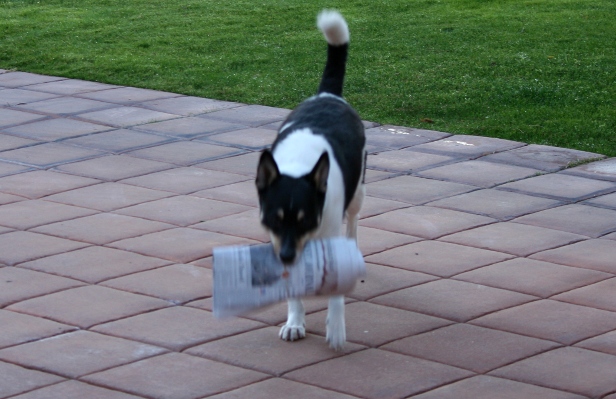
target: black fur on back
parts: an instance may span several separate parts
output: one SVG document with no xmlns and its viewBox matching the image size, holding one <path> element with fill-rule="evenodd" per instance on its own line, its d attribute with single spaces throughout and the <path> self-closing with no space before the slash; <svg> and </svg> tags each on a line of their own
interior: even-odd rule
<svg viewBox="0 0 616 399">
<path fill-rule="evenodd" d="M 283 123 L 282 127 L 289 126 L 280 132 L 272 146 L 273 152 L 278 144 L 294 131 L 308 127 L 314 134 L 321 135 L 325 138 L 333 149 L 334 157 L 342 172 L 345 188 L 345 198 L 344 209 L 346 210 L 363 175 L 365 138 L 364 127 L 362 122 L 356 111 L 342 99 L 327 95 L 319 95 L 301 103 L 288 117 Z"/>
</svg>

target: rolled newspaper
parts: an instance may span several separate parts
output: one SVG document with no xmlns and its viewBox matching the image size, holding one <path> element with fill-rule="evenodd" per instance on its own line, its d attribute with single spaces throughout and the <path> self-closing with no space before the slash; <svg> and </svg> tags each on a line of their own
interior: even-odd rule
<svg viewBox="0 0 616 399">
<path fill-rule="evenodd" d="M 283 265 L 275 253 L 271 244 L 223 247 L 215 248 L 213 252 L 213 270 L 214 274 L 213 303 L 214 316 L 219 318 L 240 315 L 252 310 L 289 298 L 324 295 L 342 295 L 350 292 L 354 287 L 358 277 L 365 275 L 365 263 L 355 241 L 344 237 L 337 237 L 329 239 L 311 240 L 305 246 L 299 259 L 295 264 L 288 266 Z"/>
</svg>

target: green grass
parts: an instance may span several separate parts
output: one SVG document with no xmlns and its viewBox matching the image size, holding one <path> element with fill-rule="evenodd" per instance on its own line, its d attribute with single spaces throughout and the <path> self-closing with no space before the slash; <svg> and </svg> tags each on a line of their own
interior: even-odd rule
<svg viewBox="0 0 616 399">
<path fill-rule="evenodd" d="M 213 98 L 291 108 L 316 90 L 325 59 L 325 43 L 315 27 L 315 16 L 321 8 L 336 7 L 346 16 L 351 30 L 351 46 L 345 95 L 366 120 L 459 133 L 496 137 L 532 143 L 560 146 L 616 156 L 616 6 L 615 0 L 349 0 L 342 2 L 286 0 L 251 1 L 177 0 L 64 0 L 0 0 L 0 68 L 26 71 L 156 89 Z"/>
</svg>

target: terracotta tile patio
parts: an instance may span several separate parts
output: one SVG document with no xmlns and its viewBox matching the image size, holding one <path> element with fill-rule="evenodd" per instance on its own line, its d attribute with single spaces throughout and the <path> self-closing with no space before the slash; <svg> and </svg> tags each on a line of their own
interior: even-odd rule
<svg viewBox="0 0 616 399">
<path fill-rule="evenodd" d="M 368 274 L 347 299 L 347 348 L 333 353 L 324 341 L 326 302 L 321 298 L 307 300 L 307 339 L 292 344 L 278 339 L 277 330 L 287 311 L 283 303 L 231 320 L 215 320 L 212 314 L 212 247 L 263 242 L 268 238 L 259 227 L 256 197 L 252 181 L 259 151 L 270 142 L 288 110 L 26 73 L 0 70 L 0 398 L 31 399 L 214 399 L 295 397 L 299 398 L 550 399 L 616 398 L 616 160 L 580 151 L 366 122 L 368 139 L 367 198 L 359 229 L 360 246 L 366 257 Z"/>
</svg>

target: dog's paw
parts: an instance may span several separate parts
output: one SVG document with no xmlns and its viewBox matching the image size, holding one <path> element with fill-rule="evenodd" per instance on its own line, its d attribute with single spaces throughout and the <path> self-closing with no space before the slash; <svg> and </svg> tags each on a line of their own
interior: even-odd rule
<svg viewBox="0 0 616 399">
<path fill-rule="evenodd" d="M 279 336 L 282 340 L 289 341 L 293 341 L 305 338 L 306 334 L 305 330 L 305 326 L 300 324 L 296 325 L 288 323 L 281 327 L 279 334 Z"/>
<path fill-rule="evenodd" d="M 340 351 L 343 350 L 346 340 L 346 331 L 345 326 L 344 319 L 340 320 L 341 319 L 336 320 L 327 318 L 327 322 L 326 335 L 326 340 L 330 347 L 331 348 L 336 351 Z"/>
</svg>

